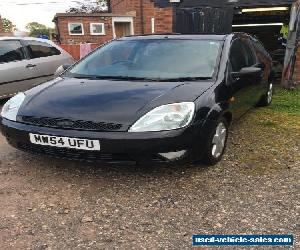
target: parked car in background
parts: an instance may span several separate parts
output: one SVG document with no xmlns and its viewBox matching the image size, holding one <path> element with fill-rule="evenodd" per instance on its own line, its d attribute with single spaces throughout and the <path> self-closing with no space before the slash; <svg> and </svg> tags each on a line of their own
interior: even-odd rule
<svg viewBox="0 0 300 250">
<path fill-rule="evenodd" d="M 154 161 L 171 162 L 183 160 L 201 160 L 207 164 L 212 165 L 220 161 L 225 150 L 230 123 L 237 120 L 251 108 L 257 105 L 269 105 L 272 100 L 273 88 L 271 66 L 271 58 L 262 46 L 245 34 L 231 34 L 229 35 L 161 35 L 129 37 L 120 38 L 96 50 L 55 79 L 12 98 L 4 105 L 0 119 L 0 129 L 10 144 L 19 149 L 34 153 L 48 154 L 52 156 L 80 160 L 117 162 L 121 161 L 132 162 L 150 162 Z"/>
<path fill-rule="evenodd" d="M 54 43 L 48 40 L 28 37 L 29 38 L 7 37 L 2 37 L 0 40 L 0 99 L 10 96 L 18 92 L 27 90 L 34 86 L 52 79 L 56 70 L 60 65 L 67 64 L 72 64 L 74 61 L 70 55 Z"/>
</svg>

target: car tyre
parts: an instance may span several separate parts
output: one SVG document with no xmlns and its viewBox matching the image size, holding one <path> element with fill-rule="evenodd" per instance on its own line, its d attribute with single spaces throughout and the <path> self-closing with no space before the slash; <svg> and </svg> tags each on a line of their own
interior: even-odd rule
<svg viewBox="0 0 300 250">
<path fill-rule="evenodd" d="M 223 117 L 217 121 L 215 125 L 212 129 L 206 140 L 202 162 L 207 165 L 211 166 L 217 164 L 222 158 L 226 148 L 228 136 L 229 126 L 227 120 Z"/>
<path fill-rule="evenodd" d="M 269 106 L 272 102 L 274 90 L 274 85 L 271 81 L 271 83 L 269 83 L 268 89 L 266 93 L 262 96 L 260 102 L 259 100 L 258 106 L 261 107 Z"/>
</svg>

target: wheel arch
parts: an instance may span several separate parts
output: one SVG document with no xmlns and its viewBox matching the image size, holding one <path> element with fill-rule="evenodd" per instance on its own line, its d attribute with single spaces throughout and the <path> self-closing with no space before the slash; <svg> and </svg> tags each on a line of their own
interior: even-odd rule
<svg viewBox="0 0 300 250">
<path fill-rule="evenodd" d="M 225 118 L 229 125 L 231 124 L 233 119 L 233 115 L 229 108 L 229 103 L 227 102 L 221 102 L 223 103 L 218 103 L 213 106 L 208 113 L 206 117 L 207 120 L 214 120 L 216 121 L 223 117 Z"/>
<path fill-rule="evenodd" d="M 222 114 L 222 118 L 223 116 L 227 122 L 229 126 L 232 124 L 233 116 L 231 112 L 230 111 L 226 111 Z"/>
</svg>

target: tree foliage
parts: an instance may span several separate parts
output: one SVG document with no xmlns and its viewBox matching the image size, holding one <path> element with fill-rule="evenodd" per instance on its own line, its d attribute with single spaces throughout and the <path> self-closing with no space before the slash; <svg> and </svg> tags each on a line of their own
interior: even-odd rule
<svg viewBox="0 0 300 250">
<path fill-rule="evenodd" d="M 92 1 L 88 0 L 81 0 L 81 1 L 77 6 L 69 8 L 66 12 L 69 13 L 96 13 L 103 12 L 107 10 L 107 0 L 96 0 Z"/>
<path fill-rule="evenodd" d="M 2 24 L 3 28 L 2 26 L 4 32 L 6 33 L 10 33 L 14 31 L 16 31 L 16 27 L 10 20 L 6 18 L 2 18 Z"/>
<path fill-rule="evenodd" d="M 42 35 L 45 35 L 49 37 L 51 30 L 51 28 L 50 28 L 45 25 L 41 24 L 37 22 L 31 22 L 26 25 L 26 29 L 30 30 L 29 31 L 29 36 L 36 37 L 38 37 Z"/>
</svg>

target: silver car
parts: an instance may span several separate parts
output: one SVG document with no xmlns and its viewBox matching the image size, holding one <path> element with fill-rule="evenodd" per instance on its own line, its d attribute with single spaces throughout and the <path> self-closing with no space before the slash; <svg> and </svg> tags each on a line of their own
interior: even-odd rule
<svg viewBox="0 0 300 250">
<path fill-rule="evenodd" d="M 74 59 L 68 53 L 52 42 L 48 40 L 35 38 L 0 37 L 0 99 L 6 98 L 15 94 L 15 93 L 29 89 L 34 86 L 52 79 L 57 68 L 62 65 L 69 65 L 74 63 Z"/>
</svg>

